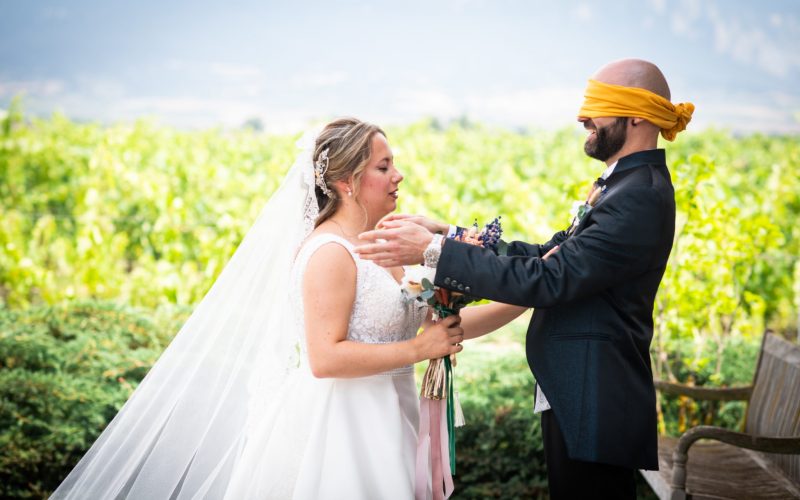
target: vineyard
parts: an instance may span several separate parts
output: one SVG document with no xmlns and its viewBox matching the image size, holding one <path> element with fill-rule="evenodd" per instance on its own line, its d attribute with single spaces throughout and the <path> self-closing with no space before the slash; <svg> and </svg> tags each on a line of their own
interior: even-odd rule
<svg viewBox="0 0 800 500">
<path fill-rule="evenodd" d="M 0 122 L 0 432 L 0 483 L 6 483 L 2 496 L 42 496 L 78 457 L 152 363 L 180 321 L 204 295 L 293 161 L 297 136 L 272 136 L 246 129 L 182 131 L 145 121 L 107 126 L 74 122 L 58 114 L 46 119 L 29 118 L 15 104 Z M 665 146 L 675 188 L 678 214 L 675 243 L 654 311 L 656 329 L 652 350 L 655 377 L 705 385 L 745 384 L 752 376 L 761 333 L 768 327 L 795 337 L 800 305 L 800 142 L 797 137 L 751 135 L 738 137 L 724 131 L 686 132 Z M 403 175 L 398 212 L 419 213 L 463 225 L 501 215 L 506 238 L 540 243 L 569 224 L 571 203 L 582 198 L 603 165 L 583 155 L 583 135 L 575 131 L 510 131 L 464 122 L 443 126 L 432 120 L 405 126 L 387 128 L 388 139 Z M 503 446 L 520 447 L 502 422 L 519 432 L 539 432 L 529 415 L 532 383 L 521 349 L 525 323 L 517 323 L 468 347 L 459 365 L 466 409 L 480 417 L 476 427 Z M 500 490 L 485 487 L 493 480 L 501 490 L 515 484 L 490 468 L 518 469 L 517 464 L 480 458 L 488 445 L 465 430 L 463 490 L 483 499 Z M 673 433 L 710 416 L 710 409 L 688 401 L 662 400 L 661 431 Z M 95 395 L 94 410 L 62 410 L 80 394 Z M 742 406 L 727 402 L 720 414 L 724 424 L 738 425 Z M 35 394 L 52 400 L 49 409 L 23 403 Z M 542 449 L 533 443 L 520 452 L 530 462 Z M 62 429 L 54 414 L 73 427 Z M 92 326 L 81 329 L 76 314 Z M 518 490 L 521 496 L 537 494 L 537 490 Z M 53 332 L 72 331 L 60 340 Z"/>
</svg>

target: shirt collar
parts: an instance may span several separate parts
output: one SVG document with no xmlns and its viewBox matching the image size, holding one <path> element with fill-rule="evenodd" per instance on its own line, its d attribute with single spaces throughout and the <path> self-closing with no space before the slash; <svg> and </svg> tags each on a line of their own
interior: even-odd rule
<svg viewBox="0 0 800 500">
<path fill-rule="evenodd" d="M 618 162 L 618 161 L 607 167 L 601 175 L 601 179 L 606 180 L 613 172 Z"/>
</svg>

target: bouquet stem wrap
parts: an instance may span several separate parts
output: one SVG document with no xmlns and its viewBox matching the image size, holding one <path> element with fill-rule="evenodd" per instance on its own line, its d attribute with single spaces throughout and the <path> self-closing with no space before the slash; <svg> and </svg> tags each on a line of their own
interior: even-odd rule
<svg viewBox="0 0 800 500">
<path fill-rule="evenodd" d="M 464 418 L 454 386 L 455 354 L 447 357 L 431 360 L 423 378 L 420 397 L 420 424 L 416 464 L 416 475 L 415 496 L 417 500 L 427 500 L 427 496 L 430 476 L 433 500 L 443 500 L 449 498 L 454 489 L 452 477 L 456 471 L 455 440 L 455 428 L 464 425 Z M 458 314 L 462 307 L 479 299 L 467 294 L 434 286 L 432 280 L 424 277 L 416 281 L 409 278 L 407 293 L 432 308 L 434 321 Z M 477 220 L 472 229 L 459 229 L 453 239 L 462 243 L 481 246 L 497 253 L 501 252 L 503 243 L 500 239 L 502 229 L 498 216 L 478 232 Z"/>
<path fill-rule="evenodd" d="M 423 500 L 427 499 L 428 471 L 431 471 L 433 500 L 441 500 L 449 498 L 454 489 L 452 477 L 455 473 L 455 439 L 456 415 L 461 416 L 459 424 L 463 425 L 463 414 L 460 408 L 456 408 L 458 401 L 455 397 L 453 368 L 455 355 L 436 359 L 430 361 L 423 378 L 420 399 L 420 425 L 417 456 L 416 479 L 416 500 Z M 436 316 L 443 318 L 453 314 L 457 314 L 458 310 L 445 306 L 434 306 Z M 449 295 L 446 290 L 438 290 L 436 295 Z"/>
</svg>

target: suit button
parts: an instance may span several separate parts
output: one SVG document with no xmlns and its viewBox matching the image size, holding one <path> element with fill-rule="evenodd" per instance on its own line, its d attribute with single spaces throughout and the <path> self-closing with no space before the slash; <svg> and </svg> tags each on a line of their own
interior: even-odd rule
<svg viewBox="0 0 800 500">
<path fill-rule="evenodd" d="M 463 284 L 459 284 L 457 287 L 459 291 L 463 291 L 464 290 L 464 286 Z"/>
<path fill-rule="evenodd" d="M 464 291 L 468 293 L 472 292 L 471 291 L 470 287 L 468 286 L 466 286 Z"/>
<path fill-rule="evenodd" d="M 449 277 L 445 277 L 443 282 L 444 282 L 445 285 L 449 285 L 451 283 L 451 279 Z"/>
</svg>

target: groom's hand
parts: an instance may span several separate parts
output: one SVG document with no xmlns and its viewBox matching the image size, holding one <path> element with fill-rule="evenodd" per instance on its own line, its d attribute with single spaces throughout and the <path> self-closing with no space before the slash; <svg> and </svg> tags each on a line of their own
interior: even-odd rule
<svg viewBox="0 0 800 500">
<path fill-rule="evenodd" d="M 384 223 L 388 222 L 401 220 L 411 222 L 422 226 L 430 232 L 435 233 L 447 234 L 450 228 L 449 224 L 436 221 L 421 215 L 399 214 L 392 213 L 384 217 L 377 225 L 377 229 L 384 229 Z"/>
<path fill-rule="evenodd" d="M 361 258 L 372 260 L 377 264 L 384 267 L 393 267 L 403 265 L 423 264 L 423 252 L 432 240 L 433 235 L 429 230 L 422 226 L 406 220 L 395 220 L 389 221 L 383 220 L 382 225 L 383 229 L 372 230 L 359 235 L 360 239 L 374 242 L 359 246 L 354 249 Z"/>
<path fill-rule="evenodd" d="M 556 245 L 547 252 L 542 258 L 542 260 L 547 260 L 548 258 L 559 250 L 559 245 Z"/>
</svg>

